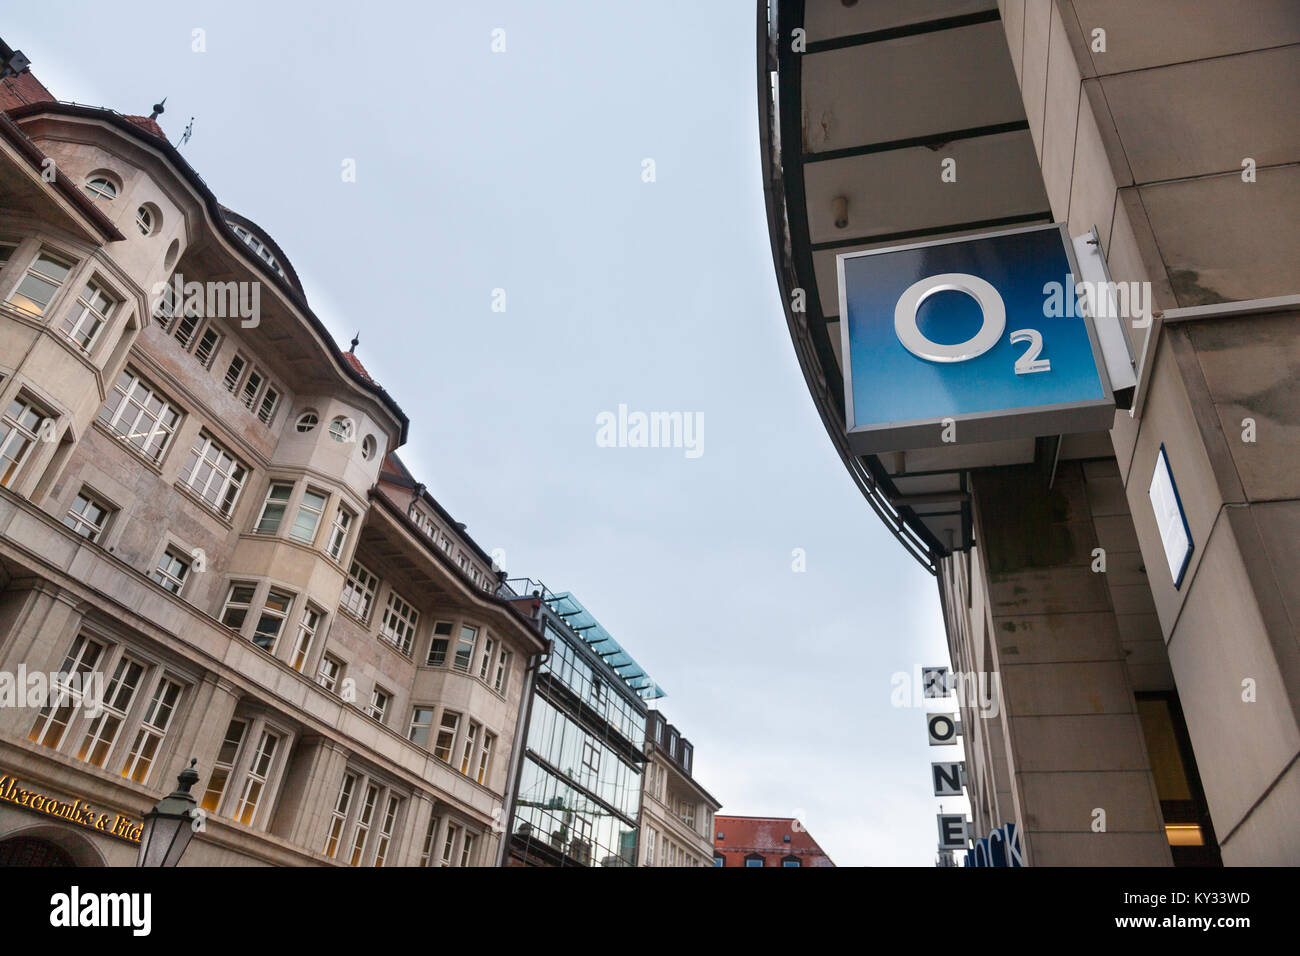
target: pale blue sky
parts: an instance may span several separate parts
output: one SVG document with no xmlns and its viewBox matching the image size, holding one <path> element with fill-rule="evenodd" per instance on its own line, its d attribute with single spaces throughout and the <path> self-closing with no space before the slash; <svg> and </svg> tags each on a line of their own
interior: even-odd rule
<svg viewBox="0 0 1300 956">
<path fill-rule="evenodd" d="M 760 181 L 753 2 L 369 3 L 46 3 L 6 10 L 4 40 L 23 50 L 56 97 L 143 115 L 166 95 L 162 125 L 174 143 L 192 115 L 195 134 L 182 151 L 226 205 L 260 224 L 289 255 L 316 310 L 342 344 L 360 329 L 359 355 L 413 422 L 402 457 L 485 549 L 504 548 L 506 570 L 573 591 L 668 692 L 661 709 L 696 745 L 696 776 L 733 814 L 803 815 L 810 831 L 838 864 L 932 864 L 939 802 L 930 794 L 928 748 L 922 711 L 890 707 L 890 675 L 947 661 L 935 582 L 892 539 L 853 486 L 818 419 L 792 350 L 773 273 Z M 703 413 L 703 455 L 689 460 L 681 449 L 596 447 L 596 416 L 623 403 L 633 410 Z M 505 29 L 506 53 L 491 53 L 491 30 Z M 491 311 L 492 289 L 506 289 L 507 312 Z M 341 182 L 343 159 L 356 159 L 357 182 Z M 807 572 L 792 572 L 792 549 L 806 549 Z M 206 30 L 206 53 L 191 52 L 193 28 Z M 642 182 L 642 159 L 655 160 L 657 182 Z"/>
</svg>

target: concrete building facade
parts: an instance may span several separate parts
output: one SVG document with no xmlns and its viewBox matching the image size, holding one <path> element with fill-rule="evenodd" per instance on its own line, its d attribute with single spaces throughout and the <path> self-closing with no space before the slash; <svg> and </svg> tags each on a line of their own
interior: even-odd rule
<svg viewBox="0 0 1300 956">
<path fill-rule="evenodd" d="M 822 0 L 758 3 L 760 127 L 773 255 L 795 350 L 828 433 L 868 502 L 908 551 L 937 577 L 954 670 L 998 677 L 997 716 L 962 707 L 973 837 L 1015 822 L 1027 865 L 1300 864 L 1300 477 L 1300 296 L 1300 121 L 1290 106 L 1300 92 L 1300 7 L 1282 0 L 1242 5 L 1221 0 L 916 0 L 888 5 Z M 1121 397 L 1110 431 L 948 445 L 871 455 L 854 455 L 847 444 L 835 264 L 837 254 L 1054 222 L 1079 238 L 1094 229 L 1112 280 L 1149 297 L 1150 315 L 1124 315 L 1138 386 Z M 1172 573 L 1151 493 L 1163 451 L 1177 488 L 1192 552 L 1184 570 Z"/>
<path fill-rule="evenodd" d="M 535 622 L 504 596 L 492 561 L 405 468 L 394 452 L 407 440 L 408 418 L 350 350 L 340 351 L 317 318 L 284 251 L 253 222 L 225 209 L 149 118 L 57 102 L 27 73 L 0 80 L 0 510 L 0 672 L 12 679 L 0 719 L 0 859 L 8 863 L 134 864 L 141 817 L 196 758 L 203 820 L 184 865 L 372 865 L 479 866 L 498 864 L 529 674 L 548 644 Z M 16 701 L 27 681 L 15 675 L 49 675 L 47 693 Z"/>
<path fill-rule="evenodd" d="M 641 837 L 640 866 L 712 866 L 713 818 L 721 804 L 693 777 L 694 745 L 656 709 L 647 714 L 645 749 L 647 760 L 642 798 L 640 833 Z"/>
</svg>

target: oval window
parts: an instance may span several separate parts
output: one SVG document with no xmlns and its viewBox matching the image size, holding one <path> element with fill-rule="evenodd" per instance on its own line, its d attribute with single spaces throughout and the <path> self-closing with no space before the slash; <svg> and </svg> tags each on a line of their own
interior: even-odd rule
<svg viewBox="0 0 1300 956">
<path fill-rule="evenodd" d="M 87 180 L 84 187 L 87 193 L 94 198 L 110 201 L 116 198 L 119 189 L 114 182 L 103 176 L 96 176 Z"/>
<path fill-rule="evenodd" d="M 308 411 L 300 415 L 296 423 L 296 430 L 300 433 L 309 433 L 315 428 L 319 420 L 315 412 Z"/>
<path fill-rule="evenodd" d="M 364 460 L 369 460 L 374 456 L 376 449 L 376 441 L 373 435 L 367 435 L 362 443 L 361 449 L 361 453 Z"/>
<path fill-rule="evenodd" d="M 151 204 L 143 204 L 137 210 L 135 220 L 136 224 L 142 235 L 148 236 L 153 234 L 157 229 L 160 223 L 160 217 Z"/>
</svg>

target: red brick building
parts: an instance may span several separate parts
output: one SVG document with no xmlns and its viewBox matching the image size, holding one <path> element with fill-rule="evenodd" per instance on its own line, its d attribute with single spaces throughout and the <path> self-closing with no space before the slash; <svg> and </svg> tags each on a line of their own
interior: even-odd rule
<svg viewBox="0 0 1300 956">
<path fill-rule="evenodd" d="M 778 867 L 831 867 L 835 865 L 799 821 L 795 818 L 775 817 L 725 816 L 715 816 L 714 865 L 729 867 L 757 866 Z"/>
</svg>

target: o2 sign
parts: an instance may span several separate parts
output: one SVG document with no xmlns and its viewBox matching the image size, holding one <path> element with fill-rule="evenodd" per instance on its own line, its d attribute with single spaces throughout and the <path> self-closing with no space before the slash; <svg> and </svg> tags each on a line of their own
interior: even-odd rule
<svg viewBox="0 0 1300 956">
<path fill-rule="evenodd" d="M 951 421 L 959 442 L 978 442 L 1110 429 L 1113 420 L 1114 402 L 1096 332 L 1086 315 L 1048 316 L 1046 288 L 1072 287 L 1077 271 L 1066 227 L 1059 224 L 965 238 L 842 254 L 837 258 L 847 431 L 851 447 L 860 454 L 942 446 L 941 429 Z"/>
</svg>

